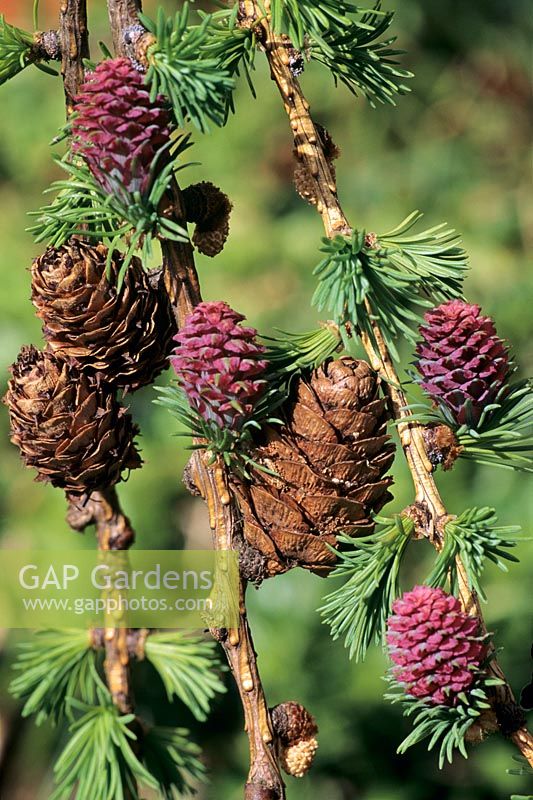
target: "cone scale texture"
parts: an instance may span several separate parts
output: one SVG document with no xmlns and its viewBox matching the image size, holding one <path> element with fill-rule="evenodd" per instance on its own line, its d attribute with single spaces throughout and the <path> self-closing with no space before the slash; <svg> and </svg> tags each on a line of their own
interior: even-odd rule
<svg viewBox="0 0 533 800">
<path fill-rule="evenodd" d="M 38 471 L 37 480 L 62 488 L 69 494 L 76 496 L 112 486 L 120 480 L 123 472 L 140 466 L 141 460 L 133 442 L 137 429 L 125 409 L 117 403 L 111 391 L 103 385 L 99 386 L 49 352 L 40 352 L 31 345 L 23 348 L 11 370 L 12 374 L 4 400 L 9 409 L 11 428 L 11 441 L 19 447 L 23 461 Z"/>
<path fill-rule="evenodd" d="M 454 705 L 459 694 L 469 689 L 475 680 L 475 673 L 480 667 L 486 654 L 486 644 L 483 637 L 479 637 L 479 620 L 462 611 L 459 600 L 440 589 L 426 586 L 418 586 L 393 603 L 393 614 L 388 621 L 387 641 L 391 659 L 393 663 L 392 674 L 399 683 L 404 685 L 406 693 L 434 705 Z"/>
<path fill-rule="evenodd" d="M 91 245 L 78 238 L 73 238 L 59 249 L 50 248 L 32 265 L 32 300 L 43 323 L 43 333 L 51 350 L 60 357 L 71 362 L 81 370 L 106 381 L 110 385 L 133 391 L 152 382 L 162 370 L 166 368 L 177 328 L 168 297 L 162 285 L 145 272 L 139 259 L 133 258 L 126 272 L 120 292 L 115 288 L 123 257 L 116 251 L 112 256 L 109 279 L 106 274 L 107 249 L 103 244 Z"/>
<path fill-rule="evenodd" d="M 272 722 L 277 741 L 277 747 L 280 764 L 285 772 L 294 777 L 301 778 L 308 772 L 312 765 L 318 746 L 316 736 L 318 729 L 315 719 L 302 705 L 290 700 L 271 709 Z"/>
<path fill-rule="evenodd" d="M 159 97 L 152 103 L 142 75 L 127 58 L 105 59 L 88 75 L 76 99 L 76 114 L 72 120 L 73 151 L 82 155 L 95 178 L 106 192 L 120 194 L 124 189 L 130 195 L 138 192 L 145 196 L 150 188 L 152 167 L 160 151 L 170 145 L 171 115 Z"/>
<path fill-rule="evenodd" d="M 186 211 L 187 221 L 196 223 L 192 239 L 193 243 L 201 253 L 210 257 L 214 257 L 222 251 L 229 234 L 229 222 L 232 206 L 228 197 L 217 187 L 210 182 L 203 182 L 189 186 L 181 191 Z"/>
<path fill-rule="evenodd" d="M 263 577 L 268 577 L 298 566 L 320 573 L 328 572 L 337 560 L 327 545 L 335 546 L 340 533 L 356 536 L 370 534 L 373 529 L 372 515 L 390 499 L 388 488 L 393 480 L 385 475 L 394 459 L 394 449 L 386 432 L 388 416 L 385 400 L 380 395 L 380 379 L 366 362 L 345 357 L 335 361 L 329 361 L 309 376 L 299 380 L 283 411 L 285 427 L 266 429 L 263 440 L 252 453 L 253 459 L 271 472 L 255 469 L 252 482 L 239 482 L 235 487 L 243 518 L 243 534 L 248 545 L 266 558 Z"/>
<path fill-rule="evenodd" d="M 262 358 L 265 349 L 255 341 L 256 329 L 240 324 L 245 318 L 223 302 L 203 302 L 198 305 L 186 320 L 182 328 L 174 338 L 178 345 L 171 361 L 191 406 L 206 422 L 213 423 L 219 427 L 236 431 L 251 414 L 256 403 L 264 391 L 265 382 L 261 377 L 268 363 Z"/>
<path fill-rule="evenodd" d="M 424 318 L 426 324 L 419 329 L 423 340 L 417 345 L 417 369 L 421 376 L 421 385 L 436 405 L 445 405 L 458 425 L 467 424 L 475 426 L 479 421 L 484 408 L 494 400 L 504 385 L 510 372 L 509 356 L 505 344 L 497 335 L 493 321 L 488 317 L 482 316 L 480 307 L 460 300 L 452 300 L 426 313 Z"/>
</svg>

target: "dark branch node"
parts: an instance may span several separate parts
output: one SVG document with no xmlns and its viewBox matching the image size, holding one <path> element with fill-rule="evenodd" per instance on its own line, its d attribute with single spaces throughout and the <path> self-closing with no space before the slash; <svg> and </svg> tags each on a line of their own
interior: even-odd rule
<svg viewBox="0 0 533 800">
<path fill-rule="evenodd" d="M 510 737 L 515 733 L 526 725 L 526 717 L 522 708 L 516 702 L 510 702 L 506 703 L 498 703 L 494 704 L 494 709 L 499 727 L 503 736 Z"/>
</svg>

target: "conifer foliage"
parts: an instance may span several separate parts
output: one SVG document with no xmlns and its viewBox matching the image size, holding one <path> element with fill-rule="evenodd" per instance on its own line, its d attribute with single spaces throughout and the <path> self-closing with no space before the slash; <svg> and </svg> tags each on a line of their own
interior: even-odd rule
<svg viewBox="0 0 533 800">
<path fill-rule="evenodd" d="M 330 136 L 313 122 L 298 79 L 310 59 L 371 103 L 394 103 L 410 89 L 390 29 L 395 15 L 380 5 L 364 10 L 348 0 L 249 0 L 208 12 L 183 2 L 174 16 L 133 14 L 128 27 L 113 32 L 121 53 L 82 65 L 74 112 L 63 131 L 67 152 L 56 160 L 66 176 L 51 186 L 52 200 L 37 212 L 30 232 L 48 248 L 32 267 L 32 299 L 43 325 L 44 350 L 23 346 L 4 399 L 10 413 L 11 439 L 40 480 L 62 488 L 93 522 L 91 507 L 114 496 L 114 485 L 143 463 L 135 439 L 138 429 L 119 396 L 152 383 L 170 361 L 175 373 L 157 399 L 178 417 L 194 451 L 186 484 L 208 502 L 216 547 L 240 550 L 240 629 L 212 629 L 228 658 L 243 701 L 252 760 L 245 800 L 286 798 L 279 767 L 297 778 L 307 773 L 317 752 L 320 720 L 292 700 L 267 710 L 245 611 L 244 587 L 298 567 L 327 576 L 322 618 L 358 662 L 374 643 L 387 648 L 392 662 L 389 699 L 413 719 L 413 730 L 399 747 L 399 753 L 422 740 L 439 747 L 439 766 L 459 752 L 466 756 L 468 738 L 499 728 L 527 755 L 528 732 L 501 671 L 478 604 L 486 560 L 505 569 L 519 529 L 499 526 L 493 508 L 445 509 L 432 473 L 439 463 L 451 469 L 457 457 L 531 472 L 533 461 L 533 394 L 530 380 L 515 380 L 509 345 L 497 335 L 494 322 L 462 296 L 468 261 L 459 233 L 444 223 L 420 229 L 421 212 L 414 212 L 385 234 L 351 227 L 338 202 Z M 327 237 L 317 244 L 313 308 L 327 316 L 314 331 L 261 335 L 223 300 L 201 302 L 193 253 L 217 256 L 228 238 L 231 200 L 207 179 L 180 189 L 185 153 L 192 145 L 187 125 L 202 133 L 227 122 L 239 76 L 253 89 L 253 69 L 257 55 L 265 54 L 289 115 L 305 196 L 327 198 L 313 203 L 324 220 Z M 131 698 L 117 698 L 109 663 L 114 631 L 43 631 L 21 647 L 10 691 L 24 702 L 22 714 L 65 726 L 69 732 L 54 769 L 56 785 L 50 800 L 140 800 L 145 789 L 166 800 L 194 792 L 207 771 L 187 729 L 163 727 L 136 714 Z M 118 662 L 127 683 L 138 660 L 148 661 L 156 675 L 160 692 L 205 722 L 213 701 L 226 687 L 214 643 L 199 633 L 128 631 Z M 0 18 L 0 85 L 27 66 L 66 56 Z M 390 470 L 396 455 L 390 422 L 397 426 L 416 489 L 416 502 L 383 518 L 375 515 L 393 500 Z M 401 593 L 403 559 L 425 537 L 436 547 L 434 565 L 412 590 Z M 408 346 L 419 374 L 402 383 L 396 371 Z M 417 381 L 428 402 L 408 405 L 405 392 Z M 364 345 L 370 363 L 352 356 L 357 339 Z M 115 504 L 111 512 L 126 528 L 130 523 Z"/>
</svg>

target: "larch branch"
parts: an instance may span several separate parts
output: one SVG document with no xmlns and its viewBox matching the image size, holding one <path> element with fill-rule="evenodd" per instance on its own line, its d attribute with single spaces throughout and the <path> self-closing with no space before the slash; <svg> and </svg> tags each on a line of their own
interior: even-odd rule
<svg viewBox="0 0 533 800">
<path fill-rule="evenodd" d="M 239 628 L 223 637 L 216 636 L 223 646 L 241 697 L 250 749 L 250 768 L 245 791 L 245 800 L 285 800 L 284 787 L 276 757 L 270 717 L 257 665 L 257 661 L 246 613 L 245 598 L 245 582 L 241 581 L 240 598 Z M 186 317 L 202 299 L 191 243 L 162 240 L 165 284 L 174 309 L 178 325 L 182 325 Z M 213 533 L 214 547 L 222 549 L 234 549 L 234 535 L 238 514 L 235 502 L 226 489 L 226 479 L 222 469 L 208 466 L 197 455 L 194 459 L 195 481 L 208 506 Z M 113 26 L 113 36 L 117 53 L 121 55 L 129 55 L 127 29 L 136 24 L 141 5 L 140 0 L 108 0 L 109 16 Z M 186 227 L 182 194 L 175 180 L 159 211 Z"/>
<path fill-rule="evenodd" d="M 278 88 L 291 126 L 296 156 L 305 166 L 313 182 L 314 194 L 311 199 L 322 219 L 326 235 L 330 238 L 340 235 L 350 236 L 353 230 L 342 209 L 337 192 L 336 180 L 324 151 L 321 138 L 311 116 L 309 104 L 304 95 L 299 82 L 290 69 L 290 41 L 284 36 L 274 34 L 264 10 L 268 11 L 269 3 L 262 4 L 257 0 L 243 0 L 240 5 L 240 24 L 256 30 L 269 64 L 272 79 Z M 427 453 L 423 437 L 423 426 L 413 420 L 393 362 L 378 325 L 373 323 L 375 346 L 368 336 L 362 335 L 362 342 L 372 367 L 382 376 L 395 418 L 401 421 L 398 428 L 401 443 L 413 481 L 416 499 L 428 512 L 428 525 L 425 534 L 437 550 L 441 550 L 444 534 L 444 525 L 449 517 L 433 477 L 433 469 Z M 469 585 L 464 565 L 459 561 L 458 566 L 460 600 L 465 610 L 479 618 L 482 629 L 486 631 L 478 597 Z M 493 688 L 495 704 L 514 704 L 513 692 L 494 656 L 488 670 L 504 684 Z M 526 728 L 522 728 L 510 737 L 533 766 L 532 738 Z M 371 305 L 367 302 L 367 312 L 372 315 Z M 491 719 L 487 725 L 493 726 L 495 720 Z"/>
</svg>

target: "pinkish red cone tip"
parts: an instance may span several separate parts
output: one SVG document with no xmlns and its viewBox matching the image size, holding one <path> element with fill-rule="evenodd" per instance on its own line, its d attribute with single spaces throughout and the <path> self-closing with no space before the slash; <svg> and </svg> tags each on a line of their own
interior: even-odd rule
<svg viewBox="0 0 533 800">
<path fill-rule="evenodd" d="M 505 383 L 511 371 L 508 351 L 505 344 L 498 336 L 492 318 L 481 315 L 480 307 L 455 298 L 426 313 L 424 318 L 426 324 L 419 329 L 422 339 L 416 350 L 418 358 L 416 366 L 422 378 L 421 385 L 434 402 L 447 408 L 459 425 L 467 423 L 473 427 L 478 423 L 485 407 L 493 402 Z"/>
<path fill-rule="evenodd" d="M 103 61 L 88 75 L 76 99 L 76 113 L 72 121 L 73 151 L 83 156 L 95 178 L 106 192 L 119 194 L 124 190 L 131 194 L 138 191 L 144 196 L 150 189 L 152 167 L 159 153 L 170 144 L 171 116 L 160 97 L 152 102 L 142 76 L 127 58 L 116 58 Z"/>
<path fill-rule="evenodd" d="M 242 325 L 243 317 L 224 302 L 201 302 L 188 317 L 183 327 L 174 338 L 178 345 L 171 361 L 191 406 L 208 422 L 213 421 L 218 427 L 236 430 L 251 415 L 254 407 L 264 390 L 265 382 L 261 377 L 267 366 L 267 361 L 261 358 L 266 349 L 256 342 L 256 329 Z"/>
<path fill-rule="evenodd" d="M 472 687 L 475 675 L 486 655 L 486 641 L 479 634 L 479 619 L 463 612 L 458 599 L 439 588 L 417 586 L 392 604 L 393 615 L 389 617 L 387 625 L 387 642 L 391 659 L 393 663 L 392 673 L 396 681 L 403 685 L 407 694 L 435 705 L 454 705 L 458 695 Z"/>
</svg>

